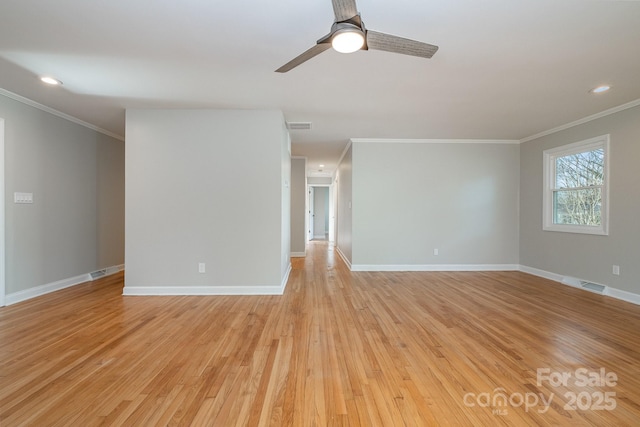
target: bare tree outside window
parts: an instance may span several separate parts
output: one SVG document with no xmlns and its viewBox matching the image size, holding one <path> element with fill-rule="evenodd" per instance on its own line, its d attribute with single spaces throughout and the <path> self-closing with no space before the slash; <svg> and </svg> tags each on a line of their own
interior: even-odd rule
<svg viewBox="0 0 640 427">
<path fill-rule="evenodd" d="M 604 149 L 597 149 L 588 151 L 555 158 L 555 188 L 553 192 L 553 208 L 554 224 L 569 224 L 593 226 L 600 226 L 602 218 L 601 212 L 602 204 L 602 188 L 604 184 Z"/>
</svg>

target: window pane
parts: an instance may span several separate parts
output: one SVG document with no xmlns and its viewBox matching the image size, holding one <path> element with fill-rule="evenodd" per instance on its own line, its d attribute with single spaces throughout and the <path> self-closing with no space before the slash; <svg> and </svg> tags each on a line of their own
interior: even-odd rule
<svg viewBox="0 0 640 427">
<path fill-rule="evenodd" d="M 601 188 L 589 188 L 591 189 L 573 190 L 564 190 L 554 191 L 553 210 L 554 224 L 564 224 L 597 226 L 601 225 L 601 216 L 602 192 Z"/>
<path fill-rule="evenodd" d="M 585 187 L 603 184 L 604 170 L 604 149 L 600 148 L 595 150 L 559 157 L 556 158 L 556 165 L 555 188 L 566 188 Z"/>
</svg>

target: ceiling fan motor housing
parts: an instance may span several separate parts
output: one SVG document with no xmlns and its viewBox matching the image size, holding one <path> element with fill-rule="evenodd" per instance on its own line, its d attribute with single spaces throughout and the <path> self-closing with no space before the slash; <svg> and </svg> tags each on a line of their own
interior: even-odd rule
<svg viewBox="0 0 640 427">
<path fill-rule="evenodd" d="M 348 20 L 340 22 L 334 22 L 329 33 L 317 41 L 317 44 L 331 43 L 334 38 L 338 35 L 342 33 L 359 33 L 364 40 L 363 47 L 362 45 L 361 50 L 368 50 L 366 39 L 366 31 L 364 24 L 361 20 L 359 15 L 356 16 Z"/>
</svg>

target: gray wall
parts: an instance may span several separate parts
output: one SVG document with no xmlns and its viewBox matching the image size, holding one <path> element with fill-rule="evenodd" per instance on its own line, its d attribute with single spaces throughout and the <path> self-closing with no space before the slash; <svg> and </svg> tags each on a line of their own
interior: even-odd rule
<svg viewBox="0 0 640 427">
<path fill-rule="evenodd" d="M 306 250 L 306 231 L 305 233 L 306 214 L 306 158 L 292 158 L 291 161 L 291 254 L 304 254 Z"/>
<path fill-rule="evenodd" d="M 280 286 L 289 261 L 290 230 L 289 217 L 290 166 L 287 135 L 282 113 L 277 111 L 167 110 L 127 110 L 126 177 L 126 262 L 125 293 L 129 287 L 213 287 Z M 200 262 L 206 263 L 206 274 L 200 274 L 197 267 Z"/>
<path fill-rule="evenodd" d="M 6 294 L 9 294 L 88 273 L 104 267 L 119 265 L 124 262 L 123 228 L 124 208 L 124 143 L 62 118 L 0 95 L 0 115 L 5 121 Z M 34 204 L 14 204 L 13 198 L 14 192 L 31 192 L 34 198 Z"/>
<path fill-rule="evenodd" d="M 308 185 L 331 185 L 332 183 L 332 178 L 330 177 L 308 177 Z"/>
<path fill-rule="evenodd" d="M 281 121 L 280 134 L 280 176 L 279 189 L 281 205 L 280 206 L 280 265 L 281 267 L 280 274 L 281 283 L 286 276 L 291 266 L 291 141 L 282 112 L 276 112 L 275 116 L 278 116 Z M 272 189 L 265 189 L 266 192 Z"/>
<path fill-rule="evenodd" d="M 98 268 L 104 268 L 124 263 L 124 254 L 125 238 L 124 234 L 125 224 L 125 196 L 124 192 L 125 184 L 125 151 L 124 142 L 116 141 L 105 135 L 97 134 L 97 233 L 98 237 L 97 258 Z"/>
<path fill-rule="evenodd" d="M 519 146 L 515 144 L 489 143 L 416 143 L 394 142 L 353 142 L 353 265 L 447 265 L 506 264 L 517 265 L 519 260 L 518 234 Z M 440 251 L 438 256 L 433 255 L 436 248 Z"/>
<path fill-rule="evenodd" d="M 636 162 L 640 157 L 640 107 L 635 107 L 521 144 L 520 262 L 520 264 L 560 275 L 565 275 L 606 285 L 629 292 L 640 293 L 640 176 Z M 610 133 L 610 219 L 608 236 L 587 235 L 546 231 L 542 231 L 542 218 L 543 150 L 599 136 Z M 612 264 L 620 265 L 620 276 L 612 275 Z"/>
<path fill-rule="evenodd" d="M 335 179 L 337 195 L 336 242 L 336 246 L 350 264 L 352 260 L 352 197 L 353 193 L 352 186 L 353 164 L 352 165 L 353 147 L 350 145 L 338 166 Z"/>
</svg>

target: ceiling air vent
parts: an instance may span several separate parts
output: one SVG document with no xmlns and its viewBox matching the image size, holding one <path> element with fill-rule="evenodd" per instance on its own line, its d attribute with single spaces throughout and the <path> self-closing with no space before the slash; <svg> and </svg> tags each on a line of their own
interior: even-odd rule
<svg viewBox="0 0 640 427">
<path fill-rule="evenodd" d="M 310 130 L 311 128 L 311 122 L 287 122 L 286 124 L 288 129 L 291 130 Z"/>
</svg>

